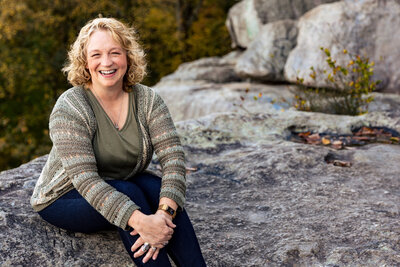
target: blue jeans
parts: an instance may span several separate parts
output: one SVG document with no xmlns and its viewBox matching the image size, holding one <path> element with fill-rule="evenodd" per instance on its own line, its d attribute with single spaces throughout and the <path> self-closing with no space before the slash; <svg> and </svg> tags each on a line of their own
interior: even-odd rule
<svg viewBox="0 0 400 267">
<path fill-rule="evenodd" d="M 135 259 L 130 249 L 139 236 L 130 236 L 130 231 L 126 231 L 111 224 L 99 213 L 80 195 L 75 188 L 58 199 L 49 206 L 39 212 L 39 215 L 48 222 L 56 226 L 73 232 L 92 233 L 98 231 L 110 229 L 118 229 L 121 238 L 126 249 L 130 256 L 137 266 L 171 266 L 168 258 L 167 253 L 178 266 L 206 266 L 192 225 L 186 211 L 179 212 L 173 221 L 177 226 L 174 230 L 173 236 L 166 247 L 160 250 L 158 257 L 155 261 L 151 259 L 145 264 L 141 263 L 145 255 Z M 121 192 L 127 195 L 141 208 L 141 212 L 148 215 L 154 214 L 158 207 L 161 182 L 161 178 L 148 173 L 142 173 L 128 180 L 107 180 L 106 182 Z"/>
</svg>

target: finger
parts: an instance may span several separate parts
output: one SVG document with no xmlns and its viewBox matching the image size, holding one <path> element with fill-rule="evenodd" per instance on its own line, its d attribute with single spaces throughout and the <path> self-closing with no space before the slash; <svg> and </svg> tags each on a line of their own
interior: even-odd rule
<svg viewBox="0 0 400 267">
<path fill-rule="evenodd" d="M 131 248 L 132 253 L 133 252 L 135 251 L 143 245 L 144 243 L 143 239 L 140 237 L 136 240 L 136 241 Z"/>
<path fill-rule="evenodd" d="M 139 233 L 135 230 L 134 230 L 130 232 L 130 235 L 134 236 L 132 235 L 136 235 Z"/>
<path fill-rule="evenodd" d="M 166 222 L 169 227 L 174 228 L 177 226 L 171 221 L 173 220 L 166 219 Z"/>
<path fill-rule="evenodd" d="M 160 249 L 161 248 L 157 248 L 157 249 L 154 253 L 152 259 L 155 260 L 157 259 Z"/>
<path fill-rule="evenodd" d="M 169 240 L 172 236 L 174 232 L 175 231 L 171 228 L 168 227 L 164 229 L 164 233 L 167 239 Z"/>
<path fill-rule="evenodd" d="M 143 251 L 142 247 L 134 253 L 134 257 L 136 258 L 141 256 L 148 251 Z"/>
<path fill-rule="evenodd" d="M 144 257 L 142 262 L 145 263 L 152 258 L 153 253 L 154 254 L 155 251 L 152 246 L 148 251 L 145 257 Z"/>
<path fill-rule="evenodd" d="M 167 243 L 168 245 L 168 241 L 163 241 L 165 242 L 155 244 L 155 245 L 152 246 L 155 247 L 159 249 L 161 249 L 166 246 Z"/>
<path fill-rule="evenodd" d="M 164 240 L 163 239 L 163 243 L 167 242 L 171 239 L 173 235 L 172 234 L 168 234 Z"/>
</svg>

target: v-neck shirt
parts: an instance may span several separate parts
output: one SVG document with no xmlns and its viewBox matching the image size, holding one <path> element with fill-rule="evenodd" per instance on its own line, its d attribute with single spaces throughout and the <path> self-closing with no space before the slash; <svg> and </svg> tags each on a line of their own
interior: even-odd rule
<svg viewBox="0 0 400 267">
<path fill-rule="evenodd" d="M 140 152 L 139 144 L 139 135 L 136 117 L 136 106 L 133 92 L 129 92 L 129 97 L 128 114 L 125 122 L 122 128 L 118 130 L 101 105 L 91 90 L 85 90 L 87 94 L 97 122 L 97 129 L 92 141 L 94 153 L 96 160 L 99 175 L 105 179 L 125 179 L 131 173 L 137 162 L 138 156 Z"/>
</svg>

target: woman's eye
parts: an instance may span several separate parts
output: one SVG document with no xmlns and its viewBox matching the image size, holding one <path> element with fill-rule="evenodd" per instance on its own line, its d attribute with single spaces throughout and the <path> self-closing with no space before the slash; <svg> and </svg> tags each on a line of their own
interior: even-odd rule
<svg viewBox="0 0 400 267">
<path fill-rule="evenodd" d="M 116 55 L 120 55 L 120 52 L 112 52 L 112 54 Z"/>
<path fill-rule="evenodd" d="M 100 55 L 96 53 L 97 54 L 92 54 L 91 58 L 92 57 L 95 57 Z"/>
</svg>

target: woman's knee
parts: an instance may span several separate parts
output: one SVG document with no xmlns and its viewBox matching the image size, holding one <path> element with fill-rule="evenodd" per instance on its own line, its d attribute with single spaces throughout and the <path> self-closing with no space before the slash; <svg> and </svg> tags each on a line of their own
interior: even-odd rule
<svg viewBox="0 0 400 267">
<path fill-rule="evenodd" d="M 117 190 L 122 193 L 126 195 L 137 205 L 141 208 L 141 211 L 147 214 L 151 212 L 149 204 L 141 188 L 131 182 L 122 180 L 108 180 L 107 183 L 114 187 Z"/>
<path fill-rule="evenodd" d="M 161 178 L 157 176 L 150 173 L 145 172 L 138 175 L 133 178 L 132 177 L 132 182 L 142 189 L 143 192 L 154 201 L 155 198 L 157 201 L 160 193 L 161 185 Z"/>
</svg>

